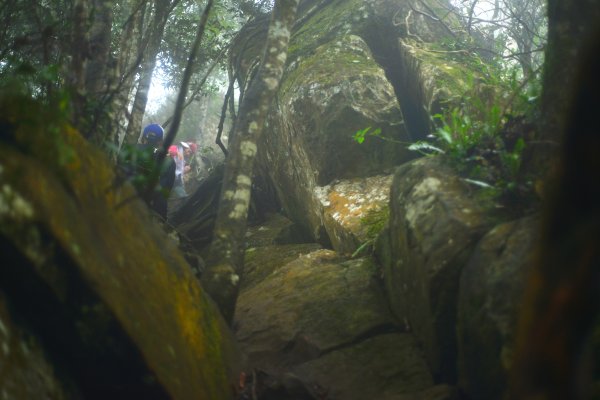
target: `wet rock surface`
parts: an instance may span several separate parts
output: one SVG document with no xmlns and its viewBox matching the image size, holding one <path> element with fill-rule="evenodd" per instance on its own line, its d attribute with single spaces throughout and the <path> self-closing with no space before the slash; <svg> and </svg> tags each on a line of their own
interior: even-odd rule
<svg viewBox="0 0 600 400">
<path fill-rule="evenodd" d="M 381 175 L 366 178 L 357 178 L 345 180 L 338 180 L 330 185 L 316 188 L 319 199 L 323 207 L 324 225 L 331 241 L 332 247 L 341 254 L 351 254 L 367 242 L 373 240 L 386 223 L 389 216 L 389 193 L 393 175 Z"/>
<path fill-rule="evenodd" d="M 459 375 L 462 387 L 475 398 L 500 399 L 505 395 L 515 342 L 515 333 L 519 308 L 522 303 L 522 294 L 532 261 L 538 230 L 538 218 L 529 217 L 523 219 L 502 224 L 494 228 L 484 236 L 475 249 L 461 276 L 458 313 Z"/>
<path fill-rule="evenodd" d="M 473 198 L 471 188 L 446 166 L 442 159 L 424 158 L 401 166 L 396 171 L 391 191 L 389 233 L 390 263 L 383 266 L 386 288 L 394 314 L 408 325 L 423 345 L 434 374 L 447 382 L 454 382 L 456 378 L 456 347 L 455 340 L 456 310 L 460 275 L 465 264 L 476 243 L 489 226 L 485 212 Z"/>
<path fill-rule="evenodd" d="M 398 394 L 418 392 L 434 385 L 423 355 L 411 333 L 404 332 L 396 323 L 388 309 L 375 262 L 369 258 L 349 259 L 331 250 L 310 248 L 305 244 L 269 245 L 263 234 L 259 245 L 246 256 L 252 269 L 246 271 L 236 310 L 234 330 L 250 366 L 276 376 L 290 372 L 302 382 L 332 399 L 362 399 L 369 398 L 386 399 Z M 254 232 L 273 232 L 267 222 L 265 228 Z M 248 241 L 253 241 L 251 232 Z"/>
</svg>

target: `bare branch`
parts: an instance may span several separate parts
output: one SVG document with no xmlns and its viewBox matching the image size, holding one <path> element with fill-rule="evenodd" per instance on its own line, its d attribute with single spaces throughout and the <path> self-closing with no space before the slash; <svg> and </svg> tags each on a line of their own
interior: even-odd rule
<svg viewBox="0 0 600 400">
<path fill-rule="evenodd" d="M 182 107 L 182 111 L 186 109 L 197 97 L 203 88 L 205 83 L 215 67 L 220 63 L 221 59 L 225 53 L 228 49 L 228 47 L 224 47 L 213 61 L 213 62 L 209 67 L 198 85 L 194 91 L 189 97 L 185 103 Z M 173 121 L 174 115 L 172 115 L 161 125 L 164 127 L 168 127 L 171 123 Z"/>
<path fill-rule="evenodd" d="M 228 156 L 228 151 L 222 142 L 221 139 L 225 118 L 226 120 L 226 114 L 229 101 L 229 98 L 233 95 L 233 91 L 235 82 L 235 76 L 230 81 L 227 91 L 224 98 L 220 119 L 218 127 L 218 132 L 216 137 L 215 142 L 221 149 L 225 156 Z"/>
</svg>

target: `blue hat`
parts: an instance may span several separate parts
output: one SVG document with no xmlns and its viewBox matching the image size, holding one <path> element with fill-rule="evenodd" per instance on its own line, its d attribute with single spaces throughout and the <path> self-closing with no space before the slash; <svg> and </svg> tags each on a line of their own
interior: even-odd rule
<svg viewBox="0 0 600 400">
<path fill-rule="evenodd" d="M 143 132 L 143 136 L 147 141 L 148 143 L 153 144 L 160 142 L 163 138 L 164 132 L 163 128 L 158 124 L 149 124 L 144 128 Z"/>
</svg>

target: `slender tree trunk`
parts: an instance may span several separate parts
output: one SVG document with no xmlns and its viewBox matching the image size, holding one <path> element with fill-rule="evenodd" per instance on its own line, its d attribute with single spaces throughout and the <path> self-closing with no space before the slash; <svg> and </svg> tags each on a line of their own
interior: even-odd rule
<svg viewBox="0 0 600 400">
<path fill-rule="evenodd" d="M 517 58 L 522 70 L 524 80 L 529 80 L 533 74 L 534 70 L 533 69 L 532 44 L 531 39 L 524 37 L 521 42 L 518 46 L 519 56 L 518 54 Z"/>
<path fill-rule="evenodd" d="M 272 13 L 268 34 L 259 72 L 245 95 L 240 111 L 227 160 L 220 202 L 209 260 L 209 266 L 202 276 L 203 285 L 219 306 L 225 318 L 230 322 L 232 321 L 239 288 L 239 283 L 243 268 L 244 244 L 251 190 L 253 166 L 257 150 L 257 143 L 260 137 L 271 102 L 277 91 L 287 56 L 287 47 L 299 0 L 277 0 Z"/>
<path fill-rule="evenodd" d="M 108 64 L 110 54 L 111 32 L 113 15 L 112 10 L 113 4 L 113 0 L 94 0 L 92 13 L 93 19 L 90 29 L 89 40 L 89 58 L 86 68 L 86 89 L 87 95 L 97 96 L 108 92 L 107 81 Z"/>
<path fill-rule="evenodd" d="M 472 25 L 475 9 L 476 6 L 478 2 L 478 0 L 472 0 L 472 3 L 471 3 L 468 15 L 467 30 L 468 33 L 471 34 Z"/>
<path fill-rule="evenodd" d="M 145 111 L 148 99 L 148 93 L 151 85 L 152 77 L 156 64 L 156 60 L 160 47 L 169 11 L 169 0 L 155 0 L 155 13 L 152 22 L 153 30 L 151 31 L 149 40 L 141 67 L 140 77 L 138 81 L 137 89 L 131 112 L 129 116 L 125 139 L 126 143 L 135 144 L 138 140 L 142 126 L 142 121 Z"/>
<path fill-rule="evenodd" d="M 73 9 L 72 27 L 70 45 L 70 49 L 71 59 L 69 75 L 69 84 L 72 89 L 74 98 L 73 105 L 73 122 L 75 126 L 79 127 L 84 116 L 85 102 L 85 60 L 89 52 L 85 28 L 87 16 L 87 0 L 76 0 Z"/>
<path fill-rule="evenodd" d="M 115 0 L 84 0 L 77 3 L 75 9 L 75 34 L 82 37 L 75 37 L 73 42 L 79 47 L 83 47 L 83 57 L 79 54 L 75 56 L 73 62 L 74 72 L 77 76 L 74 123 L 89 140 L 101 145 L 105 139 L 105 132 L 110 124 L 110 114 L 111 104 L 105 100 L 109 92 L 111 72 L 110 65 L 111 36 L 113 16 L 112 10 Z M 85 24 L 89 23 L 89 33 L 85 35 Z M 79 50 L 73 49 L 74 53 Z"/>
<path fill-rule="evenodd" d="M 128 105 L 129 97 L 133 90 L 135 73 L 140 64 L 142 59 L 143 49 L 142 43 L 144 15 L 146 8 L 146 4 L 147 0 L 137 0 L 131 11 L 130 16 L 125 24 L 119 47 L 120 52 L 115 73 L 115 79 L 118 83 L 118 92 L 115 100 L 116 118 L 117 125 L 113 135 L 112 142 L 118 149 L 124 140 L 129 118 Z"/>
</svg>

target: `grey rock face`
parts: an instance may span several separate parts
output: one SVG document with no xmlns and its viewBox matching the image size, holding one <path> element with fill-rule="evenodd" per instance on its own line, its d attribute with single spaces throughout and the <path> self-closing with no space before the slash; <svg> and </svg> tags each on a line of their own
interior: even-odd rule
<svg viewBox="0 0 600 400">
<path fill-rule="evenodd" d="M 499 225 L 486 234 L 477 246 L 461 276 L 458 314 L 459 372 L 461 385 L 474 399 L 502 399 L 506 390 L 508 371 L 511 366 L 517 316 L 525 283 L 532 261 L 538 225 L 536 218 L 527 218 Z"/>
<path fill-rule="evenodd" d="M 483 234 L 487 225 L 484 212 L 473 198 L 468 186 L 438 159 L 424 158 L 404 165 L 397 169 L 391 191 L 391 214 L 389 230 L 390 264 L 384 266 L 385 283 L 392 309 L 396 316 L 407 324 L 423 345 L 434 374 L 447 382 L 456 380 L 456 352 L 455 337 L 456 309 L 460 274 L 476 242 Z"/>
</svg>

